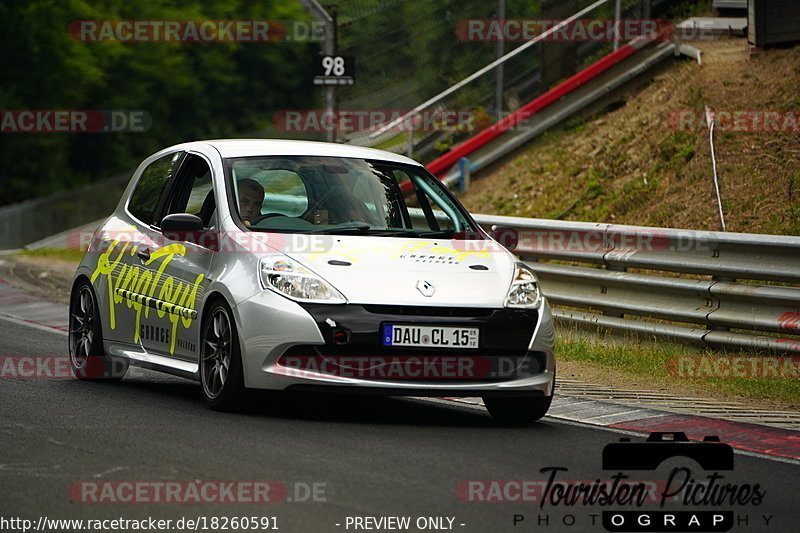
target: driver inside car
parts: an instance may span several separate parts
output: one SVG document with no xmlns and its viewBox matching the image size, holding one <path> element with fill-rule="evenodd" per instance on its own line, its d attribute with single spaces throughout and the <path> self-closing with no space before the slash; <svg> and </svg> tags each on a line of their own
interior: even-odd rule
<svg viewBox="0 0 800 533">
<path fill-rule="evenodd" d="M 239 205 L 239 214 L 245 226 L 250 226 L 254 219 L 258 218 L 261 214 L 261 208 L 264 200 L 265 192 L 263 187 L 255 180 L 248 178 L 238 181 Z"/>
</svg>

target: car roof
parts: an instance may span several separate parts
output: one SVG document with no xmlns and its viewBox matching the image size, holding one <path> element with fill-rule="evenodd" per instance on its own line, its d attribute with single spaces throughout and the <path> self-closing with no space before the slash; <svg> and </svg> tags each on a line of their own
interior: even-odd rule
<svg viewBox="0 0 800 533">
<path fill-rule="evenodd" d="M 292 140 L 262 139 L 218 139 L 212 140 L 198 141 L 216 148 L 223 158 L 261 156 L 323 156 L 365 159 L 374 159 L 399 163 L 421 166 L 418 162 L 404 156 L 385 151 L 358 146 L 323 142 Z"/>
</svg>

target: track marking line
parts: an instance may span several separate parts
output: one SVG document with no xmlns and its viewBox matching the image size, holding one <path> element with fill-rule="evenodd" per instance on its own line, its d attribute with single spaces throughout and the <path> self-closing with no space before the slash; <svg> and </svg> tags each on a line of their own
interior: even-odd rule
<svg viewBox="0 0 800 533">
<path fill-rule="evenodd" d="M 68 330 L 55 326 L 52 326 L 34 321 L 30 320 L 24 319 L 3 313 L 0 313 L 0 320 L 2 320 L 16 324 L 31 327 L 40 330 L 67 336 L 68 334 Z"/>
</svg>

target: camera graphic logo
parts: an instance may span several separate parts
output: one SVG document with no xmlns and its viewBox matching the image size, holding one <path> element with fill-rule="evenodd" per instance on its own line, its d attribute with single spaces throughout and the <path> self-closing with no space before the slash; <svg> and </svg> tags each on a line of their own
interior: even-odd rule
<svg viewBox="0 0 800 533">
<path fill-rule="evenodd" d="M 663 461 L 673 457 L 687 457 L 694 460 L 705 470 L 733 470 L 734 459 L 732 446 L 721 442 L 717 436 L 705 436 L 702 442 L 690 441 L 684 432 L 652 432 L 645 442 L 631 442 L 629 438 L 621 438 L 619 442 L 609 444 L 604 447 L 602 457 L 603 470 L 655 470 Z"/>
</svg>

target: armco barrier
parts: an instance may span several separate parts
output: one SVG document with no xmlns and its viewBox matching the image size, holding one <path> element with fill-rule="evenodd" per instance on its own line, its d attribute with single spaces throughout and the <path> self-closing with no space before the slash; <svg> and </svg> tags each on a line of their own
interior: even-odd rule
<svg viewBox="0 0 800 533">
<path fill-rule="evenodd" d="M 519 234 L 519 246 L 514 252 L 537 273 L 544 293 L 556 307 L 553 315 L 570 325 L 638 334 L 716 347 L 800 353 L 800 286 L 787 286 L 800 284 L 800 237 L 729 233 L 480 215 L 475 215 L 476 221 L 488 230 L 493 226 L 512 228 Z M 763 285 L 759 281 L 779 282 L 783 285 Z M 572 264 L 545 262 L 553 260 Z"/>
</svg>

